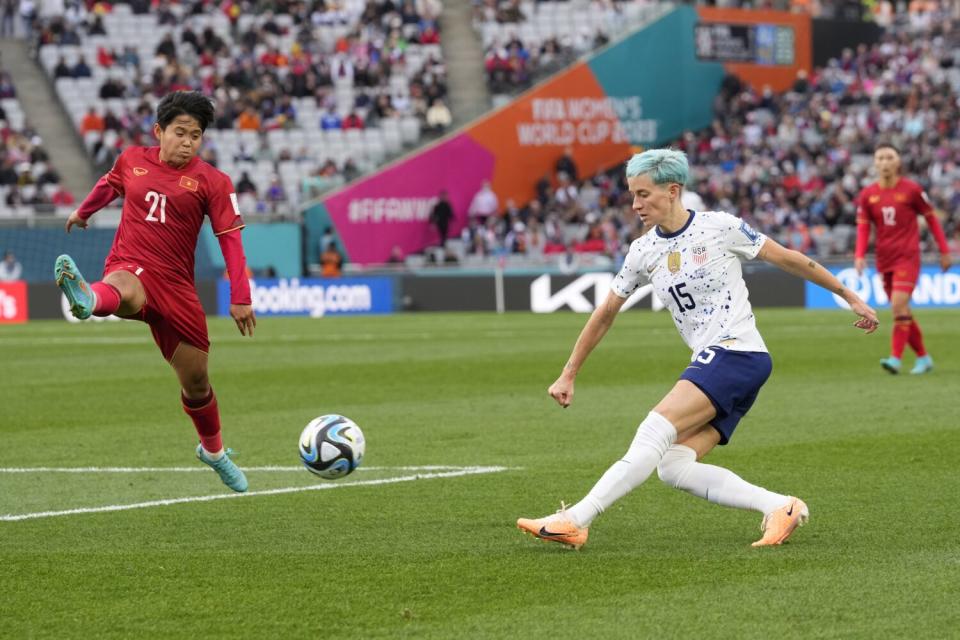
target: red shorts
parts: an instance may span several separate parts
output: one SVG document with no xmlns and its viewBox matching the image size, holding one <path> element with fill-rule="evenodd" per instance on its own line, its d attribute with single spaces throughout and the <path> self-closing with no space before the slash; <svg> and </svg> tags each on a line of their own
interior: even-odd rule
<svg viewBox="0 0 960 640">
<path fill-rule="evenodd" d="M 919 277 L 920 267 L 920 263 L 912 261 L 902 261 L 894 264 L 890 270 L 882 272 L 884 290 L 888 298 L 892 298 L 892 292 L 899 291 L 912 294 Z"/>
<path fill-rule="evenodd" d="M 139 313 L 129 316 L 121 316 L 129 319 L 140 320 L 149 324 L 154 339 L 166 360 L 170 361 L 180 343 L 185 342 L 204 352 L 209 352 L 209 340 L 204 311 L 192 282 L 186 282 L 168 279 L 138 265 L 124 262 L 112 262 L 108 260 L 104 270 L 104 277 L 115 271 L 122 270 L 130 272 L 137 276 L 144 288 L 146 295 L 145 303 Z"/>
</svg>

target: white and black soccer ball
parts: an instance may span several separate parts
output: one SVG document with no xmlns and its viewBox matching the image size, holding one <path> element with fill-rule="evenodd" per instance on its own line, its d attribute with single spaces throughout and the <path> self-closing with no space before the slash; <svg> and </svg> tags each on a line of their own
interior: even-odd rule
<svg viewBox="0 0 960 640">
<path fill-rule="evenodd" d="M 299 442 L 299 452 L 302 462 L 310 472 L 326 479 L 337 479 L 349 474 L 361 464 L 365 451 L 365 438 L 359 426 L 348 418 L 335 414 L 331 414 L 318 417 L 310 422 L 303 430 Z"/>
</svg>

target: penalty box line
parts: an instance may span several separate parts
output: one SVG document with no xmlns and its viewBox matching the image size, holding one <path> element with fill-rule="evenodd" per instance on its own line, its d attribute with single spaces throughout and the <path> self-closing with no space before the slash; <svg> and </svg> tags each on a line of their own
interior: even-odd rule
<svg viewBox="0 0 960 640">
<path fill-rule="evenodd" d="M 0 521 L 11 522 L 52 517 L 122 511 L 197 502 L 208 502 L 219 500 L 294 493 L 362 486 L 373 486 L 432 479 L 451 478 L 464 476 L 496 473 L 508 470 L 508 467 L 495 466 L 461 467 L 455 470 L 420 473 L 390 478 L 330 483 L 238 493 L 221 494 L 157 500 L 129 504 L 79 508 L 55 511 L 47 511 L 22 514 L 0 515 Z"/>
</svg>

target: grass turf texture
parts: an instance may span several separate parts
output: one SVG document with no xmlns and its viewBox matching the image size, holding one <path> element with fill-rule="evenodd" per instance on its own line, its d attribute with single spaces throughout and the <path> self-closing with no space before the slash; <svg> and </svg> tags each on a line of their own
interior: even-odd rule
<svg viewBox="0 0 960 640">
<path fill-rule="evenodd" d="M 956 414 L 960 350 L 957 311 L 918 311 L 937 369 L 928 377 L 889 376 L 877 364 L 889 346 L 890 313 L 876 336 L 862 336 L 847 313 L 760 309 L 759 324 L 774 358 L 774 373 L 731 443 L 707 458 L 773 490 L 800 495 L 809 503 L 813 520 L 782 548 L 754 549 L 760 515 L 718 507 L 663 486 L 655 477 L 596 521 L 589 544 L 579 553 L 535 541 L 513 528 L 517 516 L 538 517 L 580 497 L 629 444 L 637 424 L 681 372 L 689 355 L 665 314 L 625 313 L 580 374 L 574 406 L 562 411 L 546 394 L 586 317 L 581 315 L 407 315 L 380 318 L 262 319 L 254 340 L 241 339 L 229 320 L 212 320 L 211 377 L 220 401 L 227 444 L 240 452 L 239 465 L 297 465 L 296 443 L 301 427 L 320 413 L 340 412 L 358 421 L 369 440 L 365 466 L 435 465 L 505 465 L 512 470 L 488 475 L 175 505 L 128 511 L 0 523 L 0 637 L 365 637 L 713 637 L 949 637 L 960 626 L 960 544 L 956 539 L 959 447 Z M 40 323 L 0 328 L 5 375 L 0 392 L 0 466 L 195 466 L 193 429 L 179 407 L 176 380 L 139 323 Z M 201 473 L 98 475 L 0 473 L 0 515 L 228 492 L 209 469 Z M 322 483 L 303 471 L 281 474 L 250 472 L 251 490 Z M 372 471 L 339 482 L 402 474 Z"/>
</svg>

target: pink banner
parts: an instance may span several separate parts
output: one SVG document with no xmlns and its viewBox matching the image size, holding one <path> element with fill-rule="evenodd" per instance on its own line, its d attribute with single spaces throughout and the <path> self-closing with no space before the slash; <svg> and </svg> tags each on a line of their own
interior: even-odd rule
<svg viewBox="0 0 960 640">
<path fill-rule="evenodd" d="M 466 135 L 459 135 L 339 192 L 325 201 L 326 208 L 352 261 L 365 264 L 386 262 L 396 244 L 405 255 L 420 251 L 427 246 L 439 244 L 437 230 L 429 223 L 430 213 L 442 189 L 446 190 L 454 215 L 448 233 L 450 237 L 457 235 L 466 224 L 469 205 L 484 181 L 493 178 L 494 156 Z"/>
</svg>

